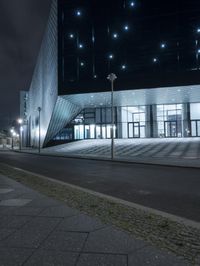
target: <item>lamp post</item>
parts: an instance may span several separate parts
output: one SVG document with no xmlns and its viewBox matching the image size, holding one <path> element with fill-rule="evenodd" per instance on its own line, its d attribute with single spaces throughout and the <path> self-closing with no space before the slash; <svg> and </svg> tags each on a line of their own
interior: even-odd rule
<svg viewBox="0 0 200 266">
<path fill-rule="evenodd" d="M 111 138 L 112 136 L 111 143 L 111 158 L 113 161 L 114 157 L 114 121 L 115 123 L 114 118 L 114 82 L 117 78 L 117 77 L 114 73 L 110 73 L 112 74 L 109 74 L 107 78 L 111 83 L 111 108 L 112 124 L 112 134 Z"/>
<path fill-rule="evenodd" d="M 38 120 L 39 124 L 39 142 L 38 151 L 40 154 L 41 150 L 41 146 L 40 148 L 41 142 L 41 123 L 40 125 L 41 120 L 40 122 L 41 116 L 41 109 L 42 111 L 41 107 L 38 107 L 39 117 L 39 122 Z"/>
<path fill-rule="evenodd" d="M 23 129 L 22 126 L 23 120 L 22 119 L 18 119 L 18 123 L 20 127 L 19 128 L 19 148 L 21 152 L 22 146 L 22 133 Z"/>
<path fill-rule="evenodd" d="M 13 137 L 14 133 L 14 128 L 10 128 L 12 129 L 10 130 L 12 139 L 11 145 L 12 151 L 14 148 L 14 143 L 13 139 L 14 135 Z"/>
</svg>

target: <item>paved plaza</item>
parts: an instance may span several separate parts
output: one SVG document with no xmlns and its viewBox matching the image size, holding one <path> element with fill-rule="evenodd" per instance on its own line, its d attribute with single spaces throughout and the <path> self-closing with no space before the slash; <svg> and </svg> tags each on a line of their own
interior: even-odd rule
<svg viewBox="0 0 200 266">
<path fill-rule="evenodd" d="M 7 266 L 19 265 L 27 266 L 31 265 L 44 266 L 50 265 L 53 266 L 63 266 L 127 266 L 138 265 L 169 266 L 185 266 L 185 262 L 177 258 L 173 255 L 149 245 L 145 242 L 115 228 L 109 225 L 102 224 L 99 220 L 90 217 L 74 209 L 70 208 L 58 201 L 49 198 L 1 175 L 0 178 L 0 240 L 0 266 Z"/>
<path fill-rule="evenodd" d="M 172 158 L 195 159 L 200 159 L 200 138 L 173 138 L 171 139 L 119 139 L 115 140 L 115 154 L 116 158 Z M 71 143 L 48 148 L 43 151 L 48 152 L 56 152 L 60 154 L 73 155 L 105 157 L 110 157 L 110 152 L 111 140 L 94 140 L 84 140 Z"/>
</svg>

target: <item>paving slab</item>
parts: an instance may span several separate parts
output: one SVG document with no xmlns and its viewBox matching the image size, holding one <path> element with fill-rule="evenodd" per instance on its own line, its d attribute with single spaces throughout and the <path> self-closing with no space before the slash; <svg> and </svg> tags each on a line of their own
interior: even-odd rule
<svg viewBox="0 0 200 266">
<path fill-rule="evenodd" d="M 20 207 L 14 207 L 4 206 L 0 206 L 0 216 L 36 216 L 44 210 L 44 207 L 40 208 L 32 207 L 28 207 L 24 206 Z"/>
<path fill-rule="evenodd" d="M 11 192 L 15 190 L 14 189 L 6 188 L 0 188 L 0 194 L 6 194 Z"/>
<path fill-rule="evenodd" d="M 79 252 L 81 251 L 86 240 L 88 236 L 88 234 L 79 232 L 79 233 L 74 232 L 70 232 L 54 231 L 46 240 L 42 246 L 42 248 L 49 250 L 68 251 Z"/>
<path fill-rule="evenodd" d="M 0 206 L 0 216 L 5 215 L 9 215 L 10 212 L 11 214 L 13 210 L 17 208 L 15 208 L 7 206 Z"/>
<path fill-rule="evenodd" d="M 47 207 L 60 206 L 61 204 L 61 202 L 45 197 L 46 198 L 41 197 L 43 198 L 39 198 L 33 199 L 29 204 L 28 202 L 27 207 L 43 207 L 43 208 Z"/>
<path fill-rule="evenodd" d="M 8 248 L 0 248 L 0 266 L 19 266 L 23 265 L 23 264 L 31 254 L 34 251 L 30 249 L 26 249 Z"/>
<path fill-rule="evenodd" d="M 13 199 L 16 198 L 20 198 L 22 196 L 23 198 L 23 193 L 22 192 L 13 190 L 14 191 L 12 191 L 9 193 L 4 193 L 0 194 L 0 201 L 3 200 L 5 200 L 13 198 Z"/>
<path fill-rule="evenodd" d="M 6 206 L 15 207 L 13 206 L 17 207 L 24 206 L 31 202 L 33 200 L 29 199 L 21 199 L 17 198 L 19 199 L 9 199 L 0 201 L 0 206 Z"/>
<path fill-rule="evenodd" d="M 179 259 L 172 254 L 165 251 L 159 251 L 156 249 L 150 246 L 148 246 L 140 250 L 138 250 L 133 254 L 128 256 L 128 265 L 130 266 L 134 265 L 141 266 L 151 265 L 156 266 L 190 266 L 186 262 L 180 259 Z"/>
<path fill-rule="evenodd" d="M 0 241 L 6 238 L 11 235 L 11 234 L 15 232 L 15 229 L 1 228 L 0 229 Z"/>
<path fill-rule="evenodd" d="M 69 231 L 86 232 L 91 232 L 106 227 L 106 225 L 101 223 L 99 220 L 95 219 L 83 214 L 80 214 L 77 216 L 65 219 L 61 222 L 57 229 L 58 230 L 65 231 Z"/>
<path fill-rule="evenodd" d="M 79 255 L 79 253 L 74 253 L 58 251 L 53 250 L 49 251 L 43 250 L 37 250 L 37 251 L 33 253 L 33 254 L 29 259 L 23 266 L 75 266 L 76 264 L 77 259 Z"/>
<path fill-rule="evenodd" d="M 112 227 L 109 227 L 93 232 L 90 233 L 84 248 L 84 251 L 91 252 L 113 253 L 118 254 L 128 254 L 142 248 L 147 245 L 144 241 L 136 239 L 135 239 L 127 233 L 118 230 Z"/>
<path fill-rule="evenodd" d="M 44 230 L 46 231 L 50 231 L 54 229 L 62 220 L 62 219 L 57 218 L 45 217 L 35 217 L 27 223 L 25 225 L 22 229 L 35 229 L 43 231 Z"/>
<path fill-rule="evenodd" d="M 9 207 L 11 208 L 5 212 L 6 214 L 10 215 L 14 216 L 12 215 L 19 216 L 38 216 L 44 209 L 44 207 L 38 208 L 40 207 L 30 207 L 24 206 L 22 207 L 17 208 L 13 208 Z"/>
<path fill-rule="evenodd" d="M 1 240 L 0 246 L 7 247 L 36 248 L 45 240 L 58 223 L 61 220 L 55 219 L 50 219 L 50 218 L 42 222 L 42 220 L 32 221 L 28 223 L 23 227 L 15 232 L 6 239 L 2 241 Z"/>
<path fill-rule="evenodd" d="M 0 223 L 0 228 L 16 229 L 20 228 L 24 225 L 33 218 L 30 216 L 1 216 Z"/>
<path fill-rule="evenodd" d="M 45 208 L 40 214 L 40 216 L 51 217 L 61 217 L 61 218 L 74 216 L 79 214 L 79 211 L 76 210 L 66 206 L 64 206 L 60 205 L 62 206 L 57 206 Z"/>
<path fill-rule="evenodd" d="M 121 255 L 103 254 L 81 254 L 81 255 L 78 261 L 77 266 L 128 266 L 127 261 L 127 256 L 125 255 Z"/>
</svg>

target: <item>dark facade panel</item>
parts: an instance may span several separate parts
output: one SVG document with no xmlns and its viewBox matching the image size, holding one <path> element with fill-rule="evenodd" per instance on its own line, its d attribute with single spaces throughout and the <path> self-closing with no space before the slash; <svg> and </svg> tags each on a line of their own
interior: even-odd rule
<svg viewBox="0 0 200 266">
<path fill-rule="evenodd" d="M 152 0 L 154 1 L 102 0 L 70 1 L 59 0 L 59 93 L 60 95 L 84 92 L 106 91 L 110 89 L 109 84 L 106 79 L 108 73 L 115 72 L 118 77 L 118 81 L 116 85 L 117 90 L 153 87 L 187 85 L 200 83 L 199 67 L 200 61 L 200 32 L 197 31 L 200 26 L 200 2 L 195 0 L 189 1 L 164 1 Z"/>
</svg>

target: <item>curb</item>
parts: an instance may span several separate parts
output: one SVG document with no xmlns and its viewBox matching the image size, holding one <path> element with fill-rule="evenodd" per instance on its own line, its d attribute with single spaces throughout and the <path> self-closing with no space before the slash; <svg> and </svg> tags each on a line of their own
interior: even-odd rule
<svg viewBox="0 0 200 266">
<path fill-rule="evenodd" d="M 43 156 L 60 158 L 77 159 L 88 160 L 99 161 L 116 163 L 131 164 L 147 165 L 154 166 L 169 167 L 193 169 L 200 169 L 200 164 L 199 166 L 185 165 L 183 161 L 183 163 L 184 165 L 181 164 L 181 165 L 166 163 L 156 162 L 150 162 L 138 161 L 122 159 L 116 159 L 112 160 L 108 158 L 92 157 L 88 156 L 72 155 L 60 155 L 54 154 L 40 153 L 29 152 L 23 151 L 13 150 L 13 152 L 25 154 L 29 154 L 39 156 Z"/>
</svg>

